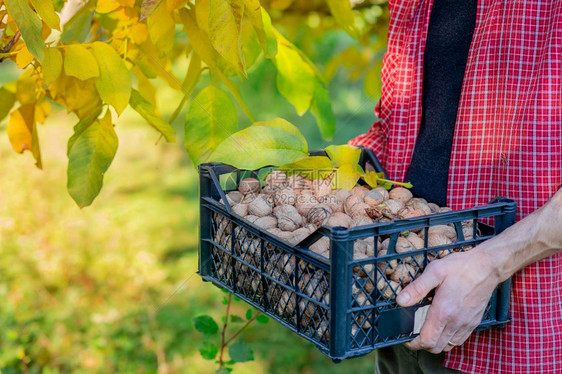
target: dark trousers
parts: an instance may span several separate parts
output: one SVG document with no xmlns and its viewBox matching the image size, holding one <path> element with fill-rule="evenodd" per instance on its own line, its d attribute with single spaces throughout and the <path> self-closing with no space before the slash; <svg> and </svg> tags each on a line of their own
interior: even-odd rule
<svg viewBox="0 0 562 374">
<path fill-rule="evenodd" d="M 447 368 L 442 365 L 444 360 L 444 354 L 432 354 L 426 351 L 412 351 L 407 349 L 403 344 L 393 346 L 376 350 L 376 364 L 375 373 L 380 374 L 463 374 L 459 371 Z"/>
</svg>

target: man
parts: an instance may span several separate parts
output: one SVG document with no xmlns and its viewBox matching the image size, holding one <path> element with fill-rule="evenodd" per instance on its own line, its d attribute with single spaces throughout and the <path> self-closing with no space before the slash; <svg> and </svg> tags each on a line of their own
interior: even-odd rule
<svg viewBox="0 0 562 374">
<path fill-rule="evenodd" d="M 393 373 L 451 372 L 480 373 L 562 373 L 562 255 L 562 191 L 556 192 L 562 180 L 562 0 L 389 0 L 390 17 L 388 49 L 384 57 L 382 73 L 382 95 L 375 112 L 380 119 L 369 131 L 349 143 L 372 147 L 392 179 L 412 181 L 415 195 L 457 209 L 485 204 L 500 195 L 518 202 L 518 222 L 500 235 L 465 253 L 454 254 L 430 264 L 422 276 L 402 291 L 396 301 L 403 306 L 413 305 L 435 287 L 436 293 L 425 323 L 418 337 L 407 345 L 411 352 L 400 345 L 379 351 L 379 371 Z M 473 333 L 494 288 L 510 276 L 513 282 L 510 308 L 511 322 L 504 327 Z"/>
</svg>

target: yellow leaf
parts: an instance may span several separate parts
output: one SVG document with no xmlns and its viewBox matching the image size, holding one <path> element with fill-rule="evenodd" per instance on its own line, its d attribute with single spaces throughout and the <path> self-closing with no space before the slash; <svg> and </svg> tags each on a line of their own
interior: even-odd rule
<svg viewBox="0 0 562 374">
<path fill-rule="evenodd" d="M 157 107 L 156 94 L 156 90 L 154 86 L 146 76 L 142 72 L 139 68 L 135 66 L 132 70 L 132 74 L 133 73 L 137 79 L 137 89 L 143 98 L 145 99 L 155 108 Z"/>
<path fill-rule="evenodd" d="M 46 118 L 48 117 L 51 111 L 51 105 L 48 101 L 44 100 L 40 101 L 42 102 L 37 103 L 37 105 L 35 105 L 35 116 L 36 122 L 41 123 L 45 123 Z"/>
<path fill-rule="evenodd" d="M 118 1 L 122 6 L 129 7 L 134 7 L 135 3 L 135 0 L 118 0 Z"/>
<path fill-rule="evenodd" d="M 118 0 L 98 0 L 96 8 L 96 12 L 103 14 L 106 14 L 111 12 L 115 10 L 122 5 L 120 3 Z"/>
<path fill-rule="evenodd" d="M 36 11 L 43 20 L 50 28 L 55 29 L 60 31 L 60 17 L 56 14 L 52 0 L 31 0 L 31 2 Z"/>
<path fill-rule="evenodd" d="M 167 0 L 167 6 L 170 11 L 172 11 L 181 8 L 186 5 L 187 1 L 188 0 Z M 199 5 L 199 0 L 198 3 Z"/>
<path fill-rule="evenodd" d="M 345 164 L 337 168 L 331 181 L 332 189 L 337 189 L 341 188 L 345 189 L 349 191 L 355 186 L 361 175 L 351 164 Z"/>
<path fill-rule="evenodd" d="M 113 48 L 102 42 L 96 42 L 92 44 L 92 49 L 99 66 L 100 74 L 95 84 L 102 100 L 108 104 L 113 106 L 119 115 L 121 114 L 128 104 L 131 92 L 131 77 L 129 71 L 121 58 Z"/>
<path fill-rule="evenodd" d="M 149 35 L 148 29 L 146 25 L 143 23 L 137 23 L 130 28 L 129 35 L 130 39 L 136 44 L 141 44 L 145 41 L 146 41 Z"/>
<path fill-rule="evenodd" d="M 100 73 L 96 59 L 90 51 L 84 46 L 80 44 L 74 44 L 66 46 L 64 65 L 65 73 L 70 76 L 73 76 L 81 80 L 86 80 L 91 78 L 98 77 Z"/>
<path fill-rule="evenodd" d="M 205 34 L 209 35 L 209 24 L 210 4 L 210 0 L 201 0 L 197 2 L 195 9 L 196 18 L 199 29 L 205 33 Z"/>
<path fill-rule="evenodd" d="M 62 67 L 63 62 L 61 53 L 57 48 L 51 47 L 47 47 L 45 50 L 45 54 L 42 66 L 43 72 L 43 78 L 46 85 L 49 85 L 53 82 L 59 77 Z"/>
<path fill-rule="evenodd" d="M 26 67 L 33 61 L 34 57 L 29 51 L 26 45 L 24 44 L 17 54 L 16 57 L 16 64 L 18 68 L 22 69 Z"/>
<path fill-rule="evenodd" d="M 189 38 L 191 45 L 195 51 L 208 66 L 213 67 L 217 66 L 217 55 L 213 48 L 209 45 L 211 44 L 209 37 L 198 28 L 195 19 L 195 15 L 193 10 L 188 10 L 184 8 L 180 10 L 180 17 L 184 26 L 184 28 Z"/>
<path fill-rule="evenodd" d="M 87 80 L 83 81 L 73 77 L 69 77 L 65 76 L 64 81 L 64 95 L 66 107 L 69 112 L 72 111 L 76 113 L 81 119 L 86 114 L 90 113 L 93 109 L 100 105 L 100 97 L 97 91 L 94 79 Z"/>
<path fill-rule="evenodd" d="M 235 14 L 228 0 L 211 0 L 210 6 L 209 23 L 209 35 L 212 45 L 219 54 L 240 72 L 246 75 L 244 59 L 241 47 L 240 38 L 240 26 L 237 22 Z"/>
<path fill-rule="evenodd" d="M 7 132 L 11 145 L 16 152 L 21 153 L 26 150 L 31 150 L 33 124 L 34 118 L 34 104 L 25 104 L 10 114 L 10 118 L 7 127 Z"/>
<path fill-rule="evenodd" d="M 159 5 L 147 20 L 149 34 L 151 39 L 159 51 L 161 56 L 166 55 L 169 53 L 173 46 L 175 31 L 175 22 L 168 8 L 164 5 Z"/>
<path fill-rule="evenodd" d="M 26 104 L 33 103 L 37 100 L 36 83 L 36 76 L 31 75 L 32 70 L 30 69 L 23 74 L 22 74 L 16 82 L 16 96 L 18 101 L 22 104 Z"/>
</svg>

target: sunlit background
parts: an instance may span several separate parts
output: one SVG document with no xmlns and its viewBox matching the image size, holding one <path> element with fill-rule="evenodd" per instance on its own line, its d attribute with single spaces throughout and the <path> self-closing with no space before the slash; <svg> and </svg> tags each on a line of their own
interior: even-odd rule
<svg viewBox="0 0 562 374">
<path fill-rule="evenodd" d="M 66 143 L 77 120 L 53 104 L 53 113 L 45 124 L 38 127 L 43 160 L 43 170 L 36 169 L 30 152 L 20 155 L 13 152 L 6 133 L 6 119 L 0 123 L 0 308 L 0 372 L 63 373 L 214 373 L 216 364 L 202 359 L 195 347 L 204 338 L 193 326 L 193 317 L 209 313 L 219 321 L 224 312 L 223 293 L 210 284 L 202 282 L 197 273 L 198 223 L 198 175 L 183 146 L 183 124 L 186 108 L 174 123 L 179 139 L 176 144 L 167 144 L 130 108 L 118 119 L 116 129 L 120 143 L 116 157 L 105 177 L 102 192 L 90 207 L 80 210 L 66 192 Z M 337 120 L 337 136 L 330 142 L 322 141 L 311 114 L 300 117 L 275 88 L 275 72 L 270 61 L 265 60 L 252 67 L 249 80 L 242 84 L 242 95 L 259 121 L 279 116 L 287 119 L 299 127 L 307 137 L 311 149 L 321 148 L 330 143 L 340 144 L 367 130 L 375 119 L 373 114 L 374 98 L 365 96 L 362 79 L 351 81 L 347 73 L 338 72 L 329 85 Z M 254 349 L 255 361 L 236 365 L 233 373 L 373 373 L 373 354 L 335 364 L 311 344 L 275 322 L 251 325 L 240 338 Z M 159 84 L 157 95 L 163 117 L 168 118 L 181 100 L 181 94 Z M 315 47 L 321 50 L 343 50 L 353 42 L 350 38 L 340 32 L 327 34 Z M 19 73 L 10 61 L 0 64 L 0 84 L 16 79 Z M 234 311 L 243 317 L 249 306 L 237 301 Z M 250 124 L 241 112 L 239 121 L 244 127 Z"/>
</svg>

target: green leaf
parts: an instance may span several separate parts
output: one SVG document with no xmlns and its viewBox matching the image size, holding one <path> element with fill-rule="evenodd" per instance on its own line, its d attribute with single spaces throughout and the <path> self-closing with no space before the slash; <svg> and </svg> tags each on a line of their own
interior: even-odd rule
<svg viewBox="0 0 562 374">
<path fill-rule="evenodd" d="M 246 319 L 249 320 L 252 318 L 253 311 L 251 310 L 253 309 L 248 309 L 246 313 Z"/>
<path fill-rule="evenodd" d="M 171 143 L 175 142 L 175 130 L 169 123 L 165 121 L 159 116 L 155 112 L 154 108 L 150 102 L 143 98 L 141 94 L 136 90 L 132 89 L 129 103 L 134 110 L 138 113 L 154 128 L 163 135 L 167 142 Z"/>
<path fill-rule="evenodd" d="M 262 20 L 263 20 L 264 30 L 266 36 L 267 46 L 265 52 L 265 56 L 268 58 L 272 58 L 276 56 L 278 49 L 278 44 L 277 37 L 274 31 L 271 20 L 270 16 L 264 8 L 261 8 Z"/>
<path fill-rule="evenodd" d="M 91 78 L 98 77 L 100 73 L 97 61 L 93 54 L 84 46 L 80 44 L 73 44 L 66 46 L 65 52 L 64 67 L 66 75 L 75 77 L 81 80 L 86 80 Z"/>
<path fill-rule="evenodd" d="M 269 318 L 265 315 L 262 314 L 260 315 L 256 318 L 257 323 L 258 322 L 264 324 L 269 322 Z"/>
<path fill-rule="evenodd" d="M 0 87 L 0 121 L 2 121 L 10 112 L 16 100 L 16 95 L 15 93 L 10 91 L 4 87 Z"/>
<path fill-rule="evenodd" d="M 44 53 L 45 53 L 43 62 L 42 66 L 43 72 L 43 78 L 46 85 L 48 85 L 55 81 L 59 76 L 62 69 L 63 63 L 62 55 L 58 49 L 53 47 L 46 47 Z"/>
<path fill-rule="evenodd" d="M 335 134 L 336 126 L 336 120 L 332 108 L 331 101 L 328 90 L 324 86 L 320 80 L 316 79 L 314 93 L 311 106 L 309 111 L 313 114 L 315 118 L 323 139 L 327 140 L 331 140 Z"/>
<path fill-rule="evenodd" d="M 158 50 L 161 56 L 168 55 L 173 46 L 175 33 L 175 23 L 171 13 L 165 3 L 162 5 L 157 7 L 148 19 L 147 24 L 149 31 L 150 38 Z"/>
<path fill-rule="evenodd" d="M 382 59 L 378 59 L 373 65 L 367 72 L 365 76 L 364 83 L 364 87 L 365 91 L 370 97 L 375 98 L 380 97 L 381 93 L 381 77 Z"/>
<path fill-rule="evenodd" d="M 278 51 L 275 60 L 278 72 L 277 77 L 277 87 L 279 91 L 295 108 L 298 114 L 302 116 L 307 111 L 311 104 L 315 89 L 315 74 L 313 70 L 302 58 L 294 46 L 285 40 L 278 44 Z"/>
<path fill-rule="evenodd" d="M 224 368 L 218 369 L 216 370 L 216 374 L 230 374 L 232 372 L 232 368 L 222 367 Z"/>
<path fill-rule="evenodd" d="M 260 4 L 259 0 L 246 0 L 246 4 L 245 13 L 249 20 L 257 35 L 259 41 L 266 56 L 267 57 L 272 57 L 268 52 L 268 42 L 266 34 L 264 28 L 264 23 L 262 15 L 262 8 Z"/>
<path fill-rule="evenodd" d="M 81 119 L 74 127 L 74 131 L 73 135 L 69 139 L 67 145 L 67 156 L 70 156 L 70 151 L 72 147 L 76 141 L 89 126 L 93 124 L 96 119 L 101 113 L 102 108 L 100 106 L 94 110 L 88 115 Z"/>
<path fill-rule="evenodd" d="M 4 3 L 11 17 L 13 18 L 30 53 L 34 56 L 41 62 L 43 60 L 45 44 L 42 38 L 42 23 L 37 14 L 30 8 L 28 1 L 16 0 L 5 0 Z"/>
<path fill-rule="evenodd" d="M 236 315 L 231 315 L 231 322 L 234 323 L 244 322 L 245 320 L 242 318 Z"/>
<path fill-rule="evenodd" d="M 245 362 L 254 360 L 254 356 L 252 351 L 249 345 L 243 342 L 235 342 L 230 345 L 229 350 L 229 355 L 232 360 L 236 362 Z"/>
<path fill-rule="evenodd" d="M 55 12 L 54 5 L 52 0 L 31 0 L 31 2 L 36 11 L 43 20 L 50 28 L 55 29 L 60 31 L 60 20 L 59 16 Z"/>
<path fill-rule="evenodd" d="M 196 96 L 191 105 L 186 118 L 185 127 L 185 146 L 192 161 L 196 165 L 208 161 L 210 156 L 217 146 L 234 133 L 235 133 L 238 127 L 238 123 L 235 106 L 229 96 L 222 90 L 214 86 L 209 86 L 204 89 Z"/>
<path fill-rule="evenodd" d="M 308 148 L 306 141 L 298 129 L 288 122 L 279 118 L 269 122 L 259 122 L 245 129 L 238 131 L 222 142 L 213 153 L 209 160 L 226 163 L 241 169 L 253 170 L 266 166 L 276 165 L 294 162 L 302 158 L 307 156 Z"/>
<path fill-rule="evenodd" d="M 110 46 L 102 42 L 95 42 L 92 46 L 93 53 L 99 65 L 100 75 L 96 82 L 96 87 L 103 101 L 113 106 L 119 115 L 121 114 L 128 104 L 131 93 L 131 78 L 129 71 L 117 52 Z"/>
<path fill-rule="evenodd" d="M 278 170 L 285 170 L 287 175 L 293 174 L 297 174 L 312 180 L 317 179 L 324 179 L 332 173 L 333 169 L 331 160 L 325 156 L 308 156 L 295 162 L 279 166 Z"/>
<path fill-rule="evenodd" d="M 216 334 L 218 331 L 218 325 L 212 317 L 208 315 L 201 315 L 193 319 L 196 330 L 204 334 L 209 335 Z"/>
<path fill-rule="evenodd" d="M 65 43 L 71 43 L 76 42 L 81 43 L 85 42 L 90 32 L 96 2 L 93 0 L 89 0 L 86 4 L 82 6 L 78 12 L 63 26 L 63 31 L 61 37 L 61 41 Z"/>
<path fill-rule="evenodd" d="M 196 348 L 200 353 L 204 360 L 211 360 L 215 359 L 215 358 L 218 353 L 218 348 L 215 344 L 208 342 L 202 342 L 198 344 L 197 344 Z"/>
<path fill-rule="evenodd" d="M 141 21 L 146 18 L 150 16 L 158 6 L 162 0 L 143 0 L 141 6 L 141 15 L 140 19 Z"/>
<path fill-rule="evenodd" d="M 349 191 L 354 187 L 361 176 L 361 173 L 356 170 L 352 164 L 345 164 L 336 169 L 334 176 L 331 181 L 332 189 L 338 189 L 342 188 Z"/>
<path fill-rule="evenodd" d="M 326 146 L 325 151 L 331 160 L 334 167 L 338 167 L 345 164 L 349 164 L 353 165 L 358 164 L 360 157 L 362 151 L 358 148 L 353 146 L 347 145 L 331 145 L 327 147 Z"/>
<path fill-rule="evenodd" d="M 245 67 L 240 40 L 240 25 L 237 21 L 232 8 L 228 0 L 211 0 L 209 16 L 209 35 L 212 45 L 217 52 L 227 61 L 240 72 L 246 75 Z"/>
<path fill-rule="evenodd" d="M 352 9 L 350 0 L 327 0 L 328 5 L 331 13 L 337 21 L 344 29 L 348 34 L 357 39 L 358 39 L 360 35 L 359 31 L 355 25 L 355 16 Z"/>
<path fill-rule="evenodd" d="M 118 139 L 111 120 L 111 114 L 108 112 L 104 118 L 96 121 L 85 129 L 72 146 L 69 153 L 69 160 L 67 172 L 67 187 L 70 194 L 77 204 L 82 208 L 90 205 L 99 193 L 102 187 L 104 175 L 112 162 L 118 147 Z"/>
</svg>

